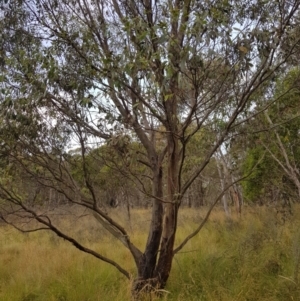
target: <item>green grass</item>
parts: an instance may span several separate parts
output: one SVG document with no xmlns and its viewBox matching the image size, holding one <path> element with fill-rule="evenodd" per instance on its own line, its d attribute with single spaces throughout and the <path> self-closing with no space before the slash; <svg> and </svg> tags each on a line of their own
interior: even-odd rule
<svg viewBox="0 0 300 301">
<path fill-rule="evenodd" d="M 250 301 L 261 300 L 265 301 L 300 300 L 300 286 L 298 282 L 297 262 L 299 261 L 300 245 L 300 208 L 294 208 L 293 214 L 284 223 L 281 217 L 269 208 L 245 208 L 241 219 L 226 219 L 222 211 L 216 210 L 209 221 L 197 237 L 190 241 L 184 249 L 174 257 L 173 267 L 168 284 L 161 300 L 176 301 L 196 300 L 227 301 L 241 300 Z M 92 257 L 77 250 L 68 243 L 47 232 L 36 232 L 29 234 L 22 234 L 6 226 L 0 226 L 0 300 L 7 301 L 106 301 L 130 300 L 130 282 L 112 267 Z M 85 244 L 114 259 L 128 270 L 134 272 L 134 264 L 127 250 L 120 244 L 106 234 L 97 223 L 87 216 L 77 221 L 65 218 L 61 226 L 67 229 L 72 229 L 74 236 Z M 118 219 L 132 228 L 132 240 L 141 247 L 145 244 L 148 212 L 144 210 L 137 210 L 132 213 L 132 220 L 130 226 L 125 214 L 118 213 Z M 205 213 L 205 209 L 183 209 L 179 222 L 179 228 L 177 238 L 177 244 L 198 225 Z M 159 298 L 152 297 L 152 301 Z"/>
</svg>

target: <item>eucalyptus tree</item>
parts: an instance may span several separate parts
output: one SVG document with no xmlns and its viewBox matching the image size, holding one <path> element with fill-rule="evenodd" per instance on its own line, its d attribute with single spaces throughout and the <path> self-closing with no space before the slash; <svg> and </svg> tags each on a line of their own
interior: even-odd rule
<svg viewBox="0 0 300 301">
<path fill-rule="evenodd" d="M 299 79 L 300 77 L 299 68 L 294 68 L 278 82 L 274 96 L 280 99 L 269 110 L 265 111 L 265 118 L 268 125 L 273 129 L 274 137 L 271 142 L 271 146 L 270 147 L 262 141 L 262 143 L 271 157 L 279 166 L 285 174 L 294 185 L 297 191 L 298 198 L 300 198 L 300 152 L 298 147 L 299 143 L 300 110 L 299 99 L 300 92 Z"/>
<path fill-rule="evenodd" d="M 300 193 L 300 175 L 299 170 L 300 166 L 299 139 L 300 112 L 299 99 L 299 67 L 293 67 L 277 79 L 272 90 L 272 96 L 273 102 L 265 112 L 255 121 L 255 130 L 258 132 L 253 136 L 252 145 L 248 145 L 248 152 L 246 156 L 244 168 L 246 173 L 255 163 L 253 159 L 262 158 L 257 170 L 255 171 L 244 184 L 245 191 L 251 201 L 262 196 L 261 190 L 265 192 L 265 197 L 275 201 L 281 198 L 299 199 Z M 272 177 L 266 176 L 272 172 Z"/>
<path fill-rule="evenodd" d="M 182 242 L 175 243 L 177 220 L 182 199 L 193 183 L 203 171 L 214 154 L 226 139 L 230 139 L 231 131 L 248 118 L 244 113 L 250 109 L 253 96 L 260 87 L 277 73 L 293 53 L 298 40 L 294 40 L 288 51 L 282 51 L 282 45 L 298 21 L 297 16 L 300 1 L 262 1 L 208 0 L 204 1 L 182 0 L 137 0 L 60 1 L 54 0 L 11 0 L 6 3 L 1 18 L 1 116 L 3 120 L 1 140 L 10 157 L 35 180 L 62 193 L 72 203 L 89 209 L 110 234 L 121 240 L 134 259 L 137 272 L 133 276 L 114 260 L 86 247 L 53 224 L 49 215 L 41 214 L 20 194 L 16 192 L 14 183 L 1 180 L 0 197 L 9 205 L 5 207 L 7 215 L 24 211 L 24 216 L 35 220 L 42 225 L 39 229 L 49 229 L 72 243 L 78 248 L 114 266 L 128 278 L 134 277 L 133 288 L 135 292 L 150 288 L 165 288 L 171 269 L 173 258 L 200 229 L 201 225 Z M 151 191 L 145 187 L 143 191 L 152 201 L 152 210 L 147 242 L 142 251 L 134 245 L 124 227 L 110 217 L 100 205 L 86 161 L 90 143 L 103 143 L 106 141 L 114 145 L 117 152 L 127 159 L 147 168 L 147 173 L 133 174 L 132 180 L 143 184 L 144 178 L 152 186 Z M 199 153 L 203 159 L 181 176 L 187 162 L 186 149 L 193 136 L 202 128 L 222 119 L 222 125 Z M 85 189 L 83 195 L 71 173 L 64 143 L 74 139 L 79 146 Z M 143 148 L 136 153 L 130 152 L 125 137 L 138 141 Z M 9 222 L 5 214 L 1 217 Z"/>
</svg>

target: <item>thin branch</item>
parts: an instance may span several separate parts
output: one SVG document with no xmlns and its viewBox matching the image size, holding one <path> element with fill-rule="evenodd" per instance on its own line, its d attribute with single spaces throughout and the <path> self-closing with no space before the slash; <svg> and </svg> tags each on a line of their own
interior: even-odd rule
<svg viewBox="0 0 300 301">
<path fill-rule="evenodd" d="M 261 161 L 263 158 L 262 156 L 261 160 L 259 160 L 250 172 L 246 175 L 236 180 L 225 187 L 221 193 L 217 196 L 215 200 L 210 207 L 205 217 L 198 227 L 180 243 L 179 246 L 174 249 L 173 254 L 174 255 L 180 251 L 191 239 L 197 235 L 209 219 L 211 213 L 216 205 L 226 192 L 227 190 L 236 184 L 250 176 L 252 172 L 255 168 Z"/>
<path fill-rule="evenodd" d="M 53 232 L 58 236 L 68 241 L 73 244 L 76 248 L 83 252 L 90 254 L 95 257 L 113 266 L 127 278 L 130 279 L 130 273 L 123 268 L 116 262 L 98 253 L 93 250 L 86 247 L 85 247 L 76 240 L 70 236 L 67 235 L 61 231 L 51 223 L 50 219 L 47 216 L 46 220 L 40 216 L 34 211 L 26 207 L 21 200 L 16 200 L 16 202 L 23 210 L 31 215 L 33 219 L 46 226 Z M 1 189 L 8 195 L 6 196 L 12 197 L 11 193 L 6 189 L 2 186 L 1 185 Z M 14 228 L 18 229 L 18 226 Z"/>
</svg>

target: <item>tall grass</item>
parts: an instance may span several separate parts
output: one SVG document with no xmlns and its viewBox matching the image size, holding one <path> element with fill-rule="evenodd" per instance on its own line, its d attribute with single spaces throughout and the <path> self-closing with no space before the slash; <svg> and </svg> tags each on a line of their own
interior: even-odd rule
<svg viewBox="0 0 300 301">
<path fill-rule="evenodd" d="M 226 219 L 222 211 L 216 210 L 200 234 L 196 237 L 179 253 L 175 256 L 171 275 L 166 289 L 162 294 L 161 300 L 198 300 L 212 301 L 257 300 L 300 300 L 300 287 L 298 282 L 300 243 L 300 208 L 295 208 L 292 216 L 285 220 L 274 211 L 261 207 L 246 209 L 241 219 Z M 0 300 L 7 301 L 97 301 L 117 301 L 130 300 L 130 282 L 121 275 L 112 267 L 96 259 L 77 250 L 68 243 L 47 232 L 38 232 L 23 234 L 6 226 L 0 226 Z M 94 248 L 103 254 L 112 257 L 128 270 L 134 272 L 134 264 L 127 250 L 105 233 L 98 224 L 89 217 L 79 220 L 65 219 L 60 225 L 73 232 L 74 236 L 88 246 Z M 130 226 L 125 214 L 116 210 L 117 218 L 132 229 L 132 240 L 141 248 L 146 241 L 147 217 L 147 210 L 133 210 Z M 183 209 L 179 222 L 177 244 L 194 229 L 204 216 L 205 209 Z M 152 300 L 158 299 L 152 296 Z"/>
</svg>

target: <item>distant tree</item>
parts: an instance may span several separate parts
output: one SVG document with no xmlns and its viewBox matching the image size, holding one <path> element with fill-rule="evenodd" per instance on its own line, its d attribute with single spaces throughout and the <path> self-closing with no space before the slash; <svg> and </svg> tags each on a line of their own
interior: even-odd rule
<svg viewBox="0 0 300 301">
<path fill-rule="evenodd" d="M 51 188 L 64 196 L 70 203 L 90 210 L 105 229 L 122 242 L 132 255 L 137 269 L 132 286 L 135 293 L 155 288 L 164 289 L 169 277 L 174 256 L 202 227 L 203 223 L 181 243 L 175 247 L 178 214 L 183 198 L 206 167 L 218 149 L 237 127 L 243 123 L 245 111 L 249 111 L 255 92 L 279 72 L 293 52 L 298 40 L 292 42 L 289 51 L 282 51 L 282 42 L 288 38 L 295 23 L 300 1 L 196 1 L 106 0 L 92 1 L 12 0 L 7 2 L 1 15 L 0 33 L 1 44 L 1 147 L 17 167 L 42 186 Z M 144 250 L 139 250 L 131 241 L 128 232 L 101 208 L 96 192 L 97 184 L 91 176 L 90 148 L 106 142 L 113 144 L 128 166 L 129 173 L 131 163 L 141 166 L 130 178 L 138 183 L 153 205 L 148 237 Z M 37 220 L 42 229 L 49 229 L 78 248 L 112 265 L 128 278 L 133 276 L 116 262 L 84 246 L 52 223 L 50 214 L 40 214 L 29 197 L 20 193 L 17 181 L 2 176 L 0 183 L 0 196 L 4 203 L 1 219 L 11 223 L 9 216 L 23 212 L 25 218 Z M 215 134 L 201 151 L 200 161 L 186 169 L 188 145 L 197 132 L 205 127 L 216 128 Z M 72 175 L 71 162 L 66 150 L 73 141 L 80 149 L 81 180 Z M 133 154 L 128 147 L 125 136 L 138 142 L 142 149 Z M 222 127 L 211 127 L 220 118 Z M 164 138 L 161 142 L 157 141 L 157 134 Z M 36 230 L 19 227 L 23 231 Z"/>
<path fill-rule="evenodd" d="M 255 170 L 251 175 L 244 183 L 244 190 L 247 198 L 252 201 L 260 199 L 261 203 L 265 199 L 273 202 L 284 198 L 299 199 L 300 195 L 300 158 L 299 143 L 300 109 L 299 96 L 300 98 L 299 72 L 299 68 L 294 68 L 278 78 L 274 87 L 273 102 L 260 118 L 255 121 L 255 129 L 257 132 L 252 140 L 252 144 L 248 146 L 248 152 L 245 160 L 244 171 L 247 172 L 256 164 L 258 160 L 262 160 Z M 272 177 L 268 176 L 272 173 Z"/>
</svg>

